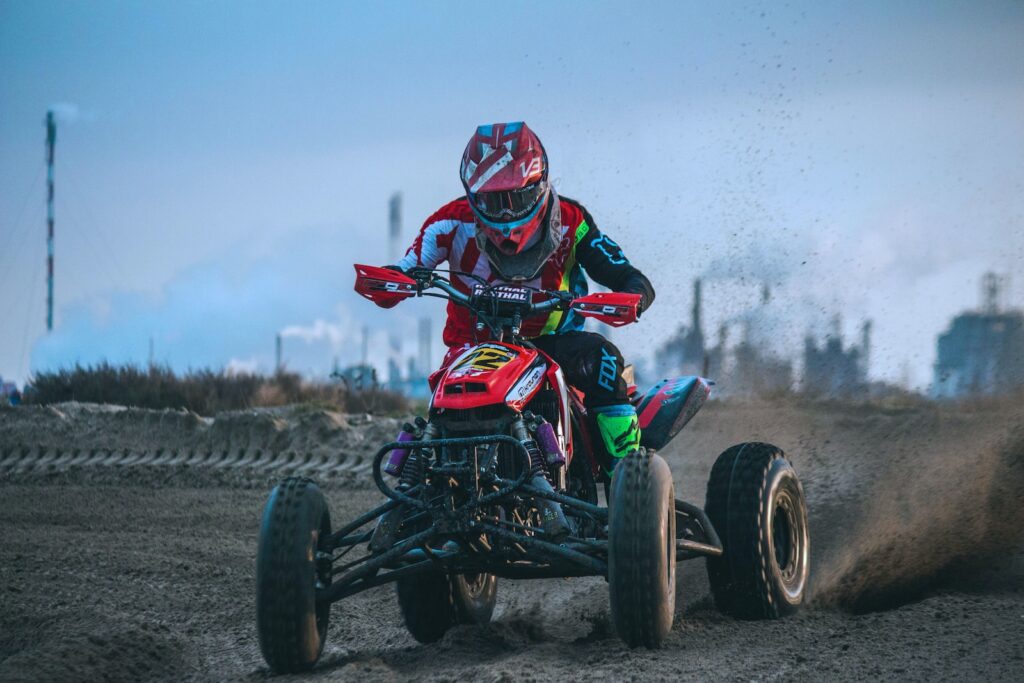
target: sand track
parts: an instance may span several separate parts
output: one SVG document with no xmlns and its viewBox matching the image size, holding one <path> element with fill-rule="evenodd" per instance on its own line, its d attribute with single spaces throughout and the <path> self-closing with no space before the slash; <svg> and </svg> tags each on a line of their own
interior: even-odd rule
<svg viewBox="0 0 1024 683">
<path fill-rule="evenodd" d="M 712 609 L 700 560 L 682 566 L 676 622 L 665 649 L 629 651 L 611 634 L 605 582 L 596 579 L 501 583 L 495 621 L 486 628 L 456 628 L 434 647 L 419 646 L 403 630 L 392 590 L 381 587 L 335 605 L 327 650 L 311 679 L 405 679 L 517 680 L 522 678 L 849 679 L 1010 679 L 1024 669 L 1024 558 L 1019 551 L 1024 518 L 1024 440 L 1021 408 L 1007 403 L 966 412 L 954 407 L 926 406 L 900 410 L 834 405 L 751 405 L 712 403 L 665 453 L 677 479 L 677 493 L 700 504 L 713 457 L 731 443 L 753 439 L 769 440 L 785 448 L 804 481 L 811 513 L 813 603 L 798 616 L 777 622 L 735 622 Z M 352 516 L 379 500 L 364 472 L 374 444 L 392 438 L 396 423 L 299 410 L 236 414 L 212 421 L 184 413 L 112 410 L 72 405 L 0 413 L 0 680 L 239 679 L 266 676 L 253 633 L 253 564 L 259 515 L 268 490 L 283 473 L 302 470 L 324 483 L 336 521 Z"/>
</svg>

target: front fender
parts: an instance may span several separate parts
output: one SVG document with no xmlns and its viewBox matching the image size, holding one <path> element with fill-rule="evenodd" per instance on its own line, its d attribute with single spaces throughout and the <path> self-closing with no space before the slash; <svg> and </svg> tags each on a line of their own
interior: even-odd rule
<svg viewBox="0 0 1024 683">
<path fill-rule="evenodd" d="M 649 449 L 659 450 L 669 443 L 674 437 L 697 412 L 709 396 L 711 383 L 706 379 L 695 376 L 688 376 L 663 380 L 650 389 L 637 404 L 637 410 L 641 435 L 641 445 Z"/>
</svg>

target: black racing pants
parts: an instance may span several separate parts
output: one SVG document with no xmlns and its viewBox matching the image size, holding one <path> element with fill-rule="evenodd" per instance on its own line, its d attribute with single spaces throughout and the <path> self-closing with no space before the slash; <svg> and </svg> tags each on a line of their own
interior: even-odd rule
<svg viewBox="0 0 1024 683">
<path fill-rule="evenodd" d="M 585 393 L 585 404 L 590 408 L 627 403 L 627 387 L 622 375 L 624 360 L 618 348 L 600 334 L 580 331 L 573 331 L 559 334 L 544 335 L 530 340 L 535 346 L 546 353 L 561 367 L 567 381 Z"/>
</svg>

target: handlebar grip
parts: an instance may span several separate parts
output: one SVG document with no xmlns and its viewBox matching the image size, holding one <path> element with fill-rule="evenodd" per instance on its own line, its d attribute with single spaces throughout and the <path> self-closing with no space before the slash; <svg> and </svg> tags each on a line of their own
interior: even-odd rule
<svg viewBox="0 0 1024 683">
<path fill-rule="evenodd" d="M 536 313 L 542 313 L 560 309 L 567 308 L 568 302 L 561 298 L 553 298 L 538 304 L 531 304 L 531 312 Z"/>
<path fill-rule="evenodd" d="M 447 293 L 455 302 L 466 304 L 471 300 L 471 297 L 458 290 L 451 284 L 442 280 L 436 279 L 429 283 Z"/>
</svg>

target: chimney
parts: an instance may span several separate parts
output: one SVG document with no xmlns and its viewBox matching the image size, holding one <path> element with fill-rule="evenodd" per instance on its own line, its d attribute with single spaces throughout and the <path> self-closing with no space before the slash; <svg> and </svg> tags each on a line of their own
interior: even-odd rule
<svg viewBox="0 0 1024 683">
<path fill-rule="evenodd" d="M 702 304 L 701 297 L 701 281 L 699 277 L 694 280 L 694 293 L 693 306 L 691 316 L 691 328 L 694 332 L 698 332 L 702 334 L 701 309 Z"/>
<path fill-rule="evenodd" d="M 400 192 L 396 192 L 390 197 L 389 202 L 388 257 L 389 263 L 394 264 L 401 258 L 401 233 L 402 211 L 402 196 Z"/>
<path fill-rule="evenodd" d="M 275 337 L 275 373 L 279 373 L 283 371 L 282 358 L 282 336 L 279 332 Z"/>
<path fill-rule="evenodd" d="M 863 374 L 866 380 L 868 372 L 871 343 L 871 334 L 873 323 L 870 319 L 864 321 L 861 331 L 861 344 L 860 355 Z"/>
</svg>

